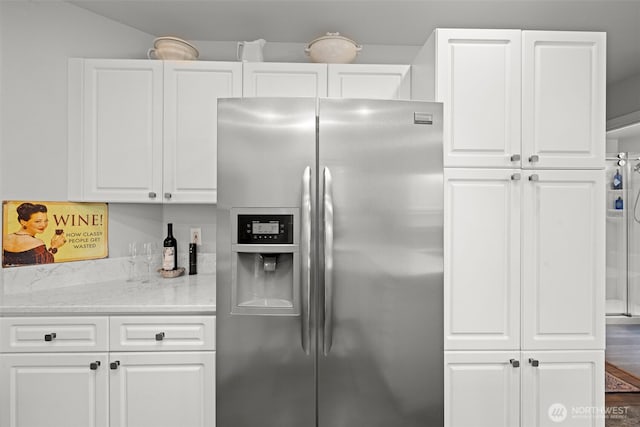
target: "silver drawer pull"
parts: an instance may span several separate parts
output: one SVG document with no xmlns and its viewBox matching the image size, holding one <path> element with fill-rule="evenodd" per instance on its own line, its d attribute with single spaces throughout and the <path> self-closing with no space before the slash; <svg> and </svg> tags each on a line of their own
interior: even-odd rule
<svg viewBox="0 0 640 427">
<path fill-rule="evenodd" d="M 520 180 L 521 178 L 521 174 L 519 173 L 515 173 L 511 175 L 511 180 Z"/>
<path fill-rule="evenodd" d="M 515 154 L 511 156 L 510 159 L 513 162 L 522 160 L 521 159 L 521 155 L 519 154 Z"/>
<path fill-rule="evenodd" d="M 529 363 L 534 367 L 538 367 L 539 365 L 539 361 L 535 359 L 531 358 L 529 358 Z"/>
<path fill-rule="evenodd" d="M 529 160 L 530 163 L 535 163 L 539 161 L 539 156 L 537 155 L 533 155 L 531 156 L 530 156 L 528 160 Z"/>
<path fill-rule="evenodd" d="M 518 360 L 514 359 L 510 359 L 509 363 L 515 368 L 521 367 L 520 366 L 520 362 Z"/>
<path fill-rule="evenodd" d="M 164 340 L 165 336 L 165 334 L 164 332 L 160 332 L 160 333 L 155 334 L 155 339 L 156 341 L 160 341 Z"/>
<path fill-rule="evenodd" d="M 154 192 L 149 192 L 148 195 L 149 198 L 154 199 L 156 198 L 157 194 Z"/>
<path fill-rule="evenodd" d="M 53 341 L 56 337 L 56 333 L 51 333 L 49 334 L 45 334 L 44 336 L 44 340 L 48 342 L 49 342 Z"/>
<path fill-rule="evenodd" d="M 90 364 L 90 369 L 93 370 L 97 370 L 101 363 L 100 361 L 96 361 L 91 363 Z"/>
<path fill-rule="evenodd" d="M 528 177 L 529 181 L 539 181 L 539 176 L 536 174 L 534 174 Z"/>
</svg>

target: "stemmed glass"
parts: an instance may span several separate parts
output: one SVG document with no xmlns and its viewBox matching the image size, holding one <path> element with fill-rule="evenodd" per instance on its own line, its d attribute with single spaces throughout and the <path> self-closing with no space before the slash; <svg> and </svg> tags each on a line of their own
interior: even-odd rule
<svg viewBox="0 0 640 427">
<path fill-rule="evenodd" d="M 135 267 L 137 259 L 139 255 L 139 247 L 138 243 L 134 242 L 130 242 L 128 245 L 128 254 L 129 272 L 129 276 L 126 282 L 131 282 L 135 281 Z"/>
<path fill-rule="evenodd" d="M 143 251 L 145 258 L 145 262 L 147 266 L 147 274 L 146 279 L 142 282 L 151 282 L 151 268 L 154 256 L 156 255 L 157 249 L 157 244 L 152 242 L 148 242 L 143 244 Z"/>
</svg>

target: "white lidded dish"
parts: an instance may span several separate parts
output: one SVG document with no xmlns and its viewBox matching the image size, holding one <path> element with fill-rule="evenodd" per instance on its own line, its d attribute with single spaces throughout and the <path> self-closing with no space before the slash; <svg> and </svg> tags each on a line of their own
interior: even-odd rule
<svg viewBox="0 0 640 427">
<path fill-rule="evenodd" d="M 198 58 L 199 54 L 198 50 L 191 44 L 184 40 L 177 37 L 169 36 L 162 36 L 164 37 L 159 37 L 154 40 L 154 47 L 149 50 L 147 55 L 149 59 L 174 60 L 194 60 Z"/>
<path fill-rule="evenodd" d="M 321 63 L 350 63 L 356 58 L 357 54 L 361 51 L 362 47 L 352 40 L 339 34 L 338 32 L 334 33 L 328 32 L 326 35 L 315 39 L 305 48 L 305 52 L 310 58 L 312 62 Z"/>
</svg>

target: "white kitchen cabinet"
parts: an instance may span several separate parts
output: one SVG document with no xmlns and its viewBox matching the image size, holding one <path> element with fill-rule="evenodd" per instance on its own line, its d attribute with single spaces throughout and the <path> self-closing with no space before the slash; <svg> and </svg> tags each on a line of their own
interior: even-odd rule
<svg viewBox="0 0 640 427">
<path fill-rule="evenodd" d="M 181 203 L 216 203 L 217 197 L 217 98 L 228 97 L 240 97 L 242 92 L 241 75 L 241 64 L 225 62 L 181 61 L 165 61 L 164 66 L 164 116 L 163 165 L 163 200 Z"/>
<path fill-rule="evenodd" d="M 0 317 L 0 427 L 31 427 L 36 426 L 59 427 L 108 427 L 108 323 L 105 318 L 97 317 Z"/>
<path fill-rule="evenodd" d="M 524 172 L 522 215 L 523 222 L 522 243 L 522 333 L 522 347 L 527 350 L 542 349 L 603 349 L 605 345 L 605 207 L 605 170 L 537 170 Z"/>
<path fill-rule="evenodd" d="M 444 386 L 445 414 L 445 427 L 514 427 L 519 425 L 520 415 L 520 370 L 517 366 L 520 362 L 520 351 L 515 351 L 505 352 L 445 352 Z"/>
<path fill-rule="evenodd" d="M 606 34 L 599 32 L 523 31 L 522 66 L 522 166 L 528 168 L 603 168 L 605 156 Z"/>
<path fill-rule="evenodd" d="M 522 352 L 522 427 L 531 427 L 564 425 L 592 427 L 605 427 L 604 374 L 604 351 L 540 351 L 538 352 Z"/>
<path fill-rule="evenodd" d="M 382 64 L 331 64 L 309 63 L 280 63 L 246 62 L 243 66 L 243 97 L 327 97 L 377 99 L 410 99 L 410 65 Z"/>
<path fill-rule="evenodd" d="M 69 199 L 83 201 L 125 201 L 129 202 L 148 201 L 161 202 L 162 168 L 162 129 L 163 117 L 162 62 L 141 60 L 69 59 L 69 142 L 68 147 L 69 169 Z"/>
<path fill-rule="evenodd" d="M 328 64 L 328 97 L 345 98 L 388 99 L 406 100 L 410 99 L 410 65 L 382 64 Z"/>
<path fill-rule="evenodd" d="M 605 34 L 596 32 L 529 31 L 513 30 L 458 29 L 436 29 L 417 56 L 412 67 L 412 90 L 414 99 L 433 100 L 444 103 L 444 167 L 548 168 L 603 169 L 605 153 Z"/>
<path fill-rule="evenodd" d="M 216 203 L 216 121 L 217 101 L 219 97 L 241 96 L 241 64 L 233 62 L 185 62 L 136 60 L 70 59 L 69 64 L 69 194 L 70 200 L 91 201 L 157 203 L 177 202 L 182 203 Z"/>
<path fill-rule="evenodd" d="M 176 315 L 172 316 L 111 316 L 110 321 L 110 351 L 196 351 L 215 350 L 215 316 L 199 316 L 195 315 L 181 316 Z"/>
<path fill-rule="evenodd" d="M 215 423 L 215 353 L 211 351 L 204 352 L 182 352 L 110 353 L 110 427 L 213 427 Z"/>
<path fill-rule="evenodd" d="M 214 427 L 215 420 L 215 316 L 110 316 L 110 413 L 111 427 L 171 427 L 179 425 L 186 427 Z"/>
<path fill-rule="evenodd" d="M 520 349 L 520 236 L 521 172 L 517 170 L 495 169 L 461 169 L 447 168 L 444 172 L 445 191 L 444 244 L 444 305 L 445 309 L 444 326 L 445 350 L 499 349 Z"/>
<path fill-rule="evenodd" d="M 604 170 L 537 170 L 461 169 L 447 168 L 445 172 L 445 259 L 444 322 L 445 350 L 506 350 L 510 349 L 543 350 L 604 349 L 604 281 L 605 197 Z"/>
<path fill-rule="evenodd" d="M 99 316 L 84 316 L 80 317 L 64 316 L 50 316 L 46 317 L 0 317 L 0 352 L 5 353 L 48 352 L 89 352 L 108 351 L 108 318 Z"/>
<path fill-rule="evenodd" d="M 591 427 L 604 427 L 605 421 L 604 351 L 523 351 L 521 363 L 522 404 L 521 411 L 522 427 L 531 427 L 565 425 Z"/>
<path fill-rule="evenodd" d="M 57 427 L 108 427 L 108 413 L 109 395 L 107 353 L 71 353 L 29 354 L 16 353 L 12 354 L 0 354 L 0 427 L 32 427 L 36 426 Z"/>
<path fill-rule="evenodd" d="M 515 426 L 532 427 L 563 425 L 599 427 L 604 426 L 604 351 L 547 351 L 445 352 L 445 427 L 452 427 L 511 427 Z"/>
<path fill-rule="evenodd" d="M 182 315 L 153 316 L 0 317 L 0 427 L 109 427 L 180 426 L 215 427 L 215 316 Z"/>
<path fill-rule="evenodd" d="M 412 85 L 416 88 L 413 98 L 443 102 L 443 146 L 445 167 L 520 167 L 521 49 L 521 30 L 449 29 L 436 29 L 417 58 L 417 63 L 413 65 Z"/>
<path fill-rule="evenodd" d="M 243 67 L 243 97 L 327 97 L 327 64 L 300 63 L 244 62 Z"/>
<path fill-rule="evenodd" d="M 604 295 L 605 271 L 604 97 L 605 35 L 601 33 L 523 31 L 515 30 L 437 29 L 412 63 L 412 97 L 444 102 L 445 227 L 444 242 L 445 255 L 444 330 L 445 360 L 450 352 L 465 363 L 454 368 L 458 378 L 445 381 L 467 385 L 472 391 L 460 394 L 456 391 L 445 396 L 445 413 L 452 426 L 503 425 L 523 426 L 556 425 L 547 414 L 552 403 L 539 397 L 546 393 L 570 410 L 578 404 L 601 410 L 604 404 Z M 509 409 L 512 401 L 493 402 L 486 394 L 499 394 L 500 390 L 484 387 L 483 375 L 499 384 L 514 351 L 521 351 L 521 408 L 515 422 Z M 570 425 L 603 426 L 602 419 L 574 419 Z M 474 363 L 479 354 L 489 357 L 503 351 L 500 360 Z M 539 352 L 545 363 L 526 364 L 529 359 L 537 360 Z M 481 407 L 485 399 L 492 409 L 485 413 Z M 553 414 L 561 414 L 562 406 L 552 407 Z M 471 395 L 482 402 L 464 400 Z M 557 371 L 559 380 L 553 381 L 553 371 Z"/>
</svg>

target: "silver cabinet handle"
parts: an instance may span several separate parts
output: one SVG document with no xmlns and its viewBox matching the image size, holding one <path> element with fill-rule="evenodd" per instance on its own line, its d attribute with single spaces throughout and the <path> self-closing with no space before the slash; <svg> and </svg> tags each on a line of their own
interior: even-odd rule
<svg viewBox="0 0 640 427">
<path fill-rule="evenodd" d="M 530 364 L 534 367 L 538 367 L 539 365 L 539 361 L 535 359 L 531 358 L 528 359 L 530 360 L 528 360 Z"/>
<path fill-rule="evenodd" d="M 539 176 L 537 174 L 534 174 L 530 175 L 528 179 L 530 180 L 528 181 L 539 181 Z"/>
<path fill-rule="evenodd" d="M 165 337 L 165 333 L 164 332 L 160 332 L 155 334 L 155 340 L 158 341 L 163 341 Z"/>
<path fill-rule="evenodd" d="M 54 331 L 54 333 L 45 334 L 44 337 L 44 341 L 45 341 L 49 342 L 54 340 L 57 336 L 57 335 Z"/>
<path fill-rule="evenodd" d="M 511 175 L 511 180 L 520 180 L 521 178 L 521 174 L 519 173 L 515 173 Z"/>
<path fill-rule="evenodd" d="M 172 193 L 167 192 L 165 193 L 164 194 L 165 199 L 166 199 L 170 200 L 172 197 Z"/>
<path fill-rule="evenodd" d="M 101 363 L 100 361 L 94 361 L 96 362 L 91 362 L 89 366 L 90 368 L 90 370 L 97 370 Z"/>
<path fill-rule="evenodd" d="M 521 155 L 519 154 L 515 154 L 511 156 L 510 159 L 513 162 L 522 160 L 521 159 Z"/>
<path fill-rule="evenodd" d="M 323 212 L 324 234 L 324 308 L 323 331 L 323 352 L 325 356 L 328 355 L 332 344 L 332 317 L 333 295 L 333 211 L 332 184 L 332 177 L 329 169 L 325 167 L 323 171 Z"/>
<path fill-rule="evenodd" d="M 514 359 L 510 359 L 509 363 L 515 368 L 521 367 L 520 366 L 520 362 L 518 360 Z"/>
<path fill-rule="evenodd" d="M 528 159 L 530 163 L 535 163 L 539 161 L 539 156 L 537 155 L 531 155 Z"/>
<path fill-rule="evenodd" d="M 149 198 L 154 199 L 155 199 L 157 195 L 156 194 L 155 192 L 149 192 L 148 195 Z"/>
<path fill-rule="evenodd" d="M 308 165 L 303 172 L 302 185 L 302 194 L 301 207 L 302 211 L 301 220 L 301 244 L 302 294 L 302 303 L 301 339 L 303 351 L 308 355 L 310 354 L 311 316 L 310 308 L 311 288 L 311 220 L 312 205 L 311 202 L 311 169 Z"/>
</svg>

